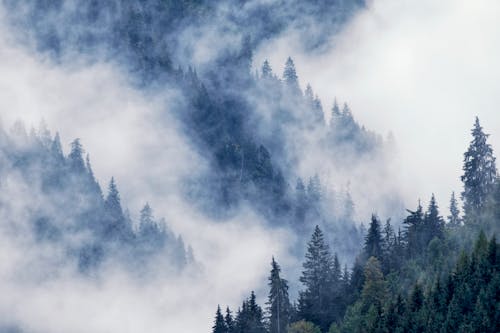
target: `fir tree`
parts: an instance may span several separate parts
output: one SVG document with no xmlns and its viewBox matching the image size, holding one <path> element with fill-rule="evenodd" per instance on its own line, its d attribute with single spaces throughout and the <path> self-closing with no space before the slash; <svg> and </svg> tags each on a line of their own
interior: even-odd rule
<svg viewBox="0 0 500 333">
<path fill-rule="evenodd" d="M 426 214 L 425 214 L 423 227 L 424 227 L 423 233 L 424 241 L 423 245 L 425 248 L 428 244 L 434 237 L 441 238 L 443 237 L 444 222 L 442 218 L 439 214 L 438 206 L 435 198 L 434 194 L 432 194 Z"/>
<path fill-rule="evenodd" d="M 362 304 L 365 311 L 369 309 L 369 307 L 373 305 L 380 309 L 385 299 L 387 291 L 387 288 L 381 268 L 380 261 L 375 257 L 370 257 L 367 262 L 365 266 L 364 272 L 365 280 L 363 287 L 361 298 Z"/>
<path fill-rule="evenodd" d="M 407 210 L 411 215 L 407 216 L 403 222 L 405 226 L 404 234 L 403 237 L 406 244 L 407 250 L 410 257 L 414 257 L 421 253 L 423 246 L 422 236 L 423 224 L 424 216 L 423 209 L 419 201 L 416 211 Z"/>
<path fill-rule="evenodd" d="M 267 59 L 263 63 L 261 71 L 262 78 L 271 78 L 272 76 L 272 70 L 270 65 Z"/>
<path fill-rule="evenodd" d="M 215 317 L 214 325 L 212 328 L 212 333 L 228 333 L 227 327 L 223 316 L 219 305 L 217 308 L 217 309 Z"/>
<path fill-rule="evenodd" d="M 382 237 L 380 228 L 380 222 L 376 216 L 373 213 L 372 216 L 369 228 L 367 234 L 365 238 L 364 251 L 365 258 L 375 257 L 381 259 L 382 257 Z"/>
<path fill-rule="evenodd" d="M 298 82 L 298 78 L 293 60 L 289 56 L 286 62 L 283 74 L 283 78 L 287 87 L 293 91 L 295 93 L 300 93 L 300 90 Z"/>
<path fill-rule="evenodd" d="M 455 192 L 452 192 L 450 200 L 450 215 L 448 215 L 448 223 L 451 228 L 455 228 L 461 225 L 460 211 L 459 210 L 457 201 L 455 196 Z"/>
<path fill-rule="evenodd" d="M 83 157 L 83 148 L 81 144 L 79 139 L 75 139 L 71 144 L 71 151 L 68 157 L 68 159 L 70 170 L 76 173 L 80 173 L 83 174 L 85 171 L 85 165 Z"/>
<path fill-rule="evenodd" d="M 117 223 L 124 220 L 124 217 L 119 193 L 115 182 L 114 177 L 112 177 L 109 184 L 108 188 L 108 192 L 107 196 L 105 200 L 105 206 L 106 212 L 111 220 L 115 223 Z"/>
<path fill-rule="evenodd" d="M 280 267 L 273 257 L 271 265 L 272 267 L 268 285 L 270 289 L 267 303 L 269 316 L 269 333 L 285 333 L 289 324 L 290 318 L 290 304 L 288 294 L 288 282 L 280 277 Z"/>
<path fill-rule="evenodd" d="M 50 149 L 52 158 L 56 164 L 62 165 L 64 162 L 64 155 L 62 149 L 62 147 L 59 134 L 57 131 L 52 142 Z"/>
<path fill-rule="evenodd" d="M 336 124 L 336 123 L 341 116 L 341 112 L 336 98 L 335 97 L 334 102 L 331 111 L 331 122 L 332 124 Z"/>
<path fill-rule="evenodd" d="M 326 330 L 331 322 L 330 303 L 329 292 L 332 291 L 330 275 L 332 268 L 332 259 L 329 248 L 324 239 L 323 233 L 317 225 L 307 247 L 306 259 L 303 265 L 304 269 L 300 278 L 300 282 L 304 285 L 305 289 L 299 293 L 299 313 L 301 317 L 316 324 Z"/>
<path fill-rule="evenodd" d="M 234 320 L 231 312 L 228 306 L 226 309 L 226 313 L 224 319 L 227 330 L 227 333 L 236 333 L 236 329 Z"/>
<path fill-rule="evenodd" d="M 465 221 L 470 224 L 478 221 L 474 221 L 481 213 L 490 194 L 492 193 L 497 174 L 495 159 L 491 145 L 487 143 L 488 135 L 484 133 L 477 116 L 475 122 L 472 132 L 473 139 L 470 144 L 468 149 L 464 154 L 464 162 L 463 169 L 464 173 L 461 178 L 464 185 L 464 189 L 462 193 L 463 206 L 465 217 Z"/>
</svg>

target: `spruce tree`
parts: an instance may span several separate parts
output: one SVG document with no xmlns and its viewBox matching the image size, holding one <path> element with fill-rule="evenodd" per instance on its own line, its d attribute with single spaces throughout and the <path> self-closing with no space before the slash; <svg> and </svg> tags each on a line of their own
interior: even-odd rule
<svg viewBox="0 0 500 333">
<path fill-rule="evenodd" d="M 407 216 L 403 222 L 405 226 L 403 237 L 404 241 L 406 244 L 408 254 L 410 257 L 414 257 L 421 253 L 423 245 L 422 236 L 424 217 L 423 209 L 419 200 L 419 202 L 416 211 L 407 210 L 411 215 Z"/>
<path fill-rule="evenodd" d="M 289 56 L 286 62 L 283 74 L 283 79 L 286 85 L 292 92 L 301 94 L 300 88 L 299 87 L 298 78 L 293 60 Z"/>
<path fill-rule="evenodd" d="M 426 247 L 431 240 L 435 237 L 439 238 L 443 238 L 443 234 L 444 222 L 442 218 L 439 214 L 438 206 L 435 198 L 434 194 L 432 194 L 426 214 L 425 214 L 423 227 L 424 227 L 423 234 L 424 232 L 423 239 L 424 243 L 422 245 Z"/>
<path fill-rule="evenodd" d="M 270 65 L 267 59 L 266 59 L 263 64 L 262 66 L 261 73 L 262 78 L 271 78 L 272 76 L 272 70 Z"/>
<path fill-rule="evenodd" d="M 60 139 L 59 133 L 57 131 L 50 147 L 51 155 L 53 162 L 57 165 L 62 165 L 64 162 L 64 156 Z"/>
<path fill-rule="evenodd" d="M 77 173 L 81 173 L 82 175 L 85 171 L 85 165 L 84 161 L 83 156 L 84 151 L 79 139 L 77 137 L 71 144 L 71 151 L 68 157 L 69 166 L 71 171 Z"/>
<path fill-rule="evenodd" d="M 365 258 L 375 257 L 381 260 L 382 258 L 382 239 L 380 222 L 374 213 L 372 216 L 369 228 L 367 234 L 365 238 L 364 251 Z"/>
<path fill-rule="evenodd" d="M 454 228 L 455 228 L 461 225 L 460 211 L 458 207 L 458 203 L 455 196 L 455 192 L 452 192 L 450 200 L 450 215 L 448 215 L 448 223 L 449 227 Z"/>
<path fill-rule="evenodd" d="M 228 333 L 227 326 L 226 326 L 224 318 L 221 311 L 220 306 L 218 306 L 217 309 L 215 317 L 214 325 L 212 328 L 212 333 Z"/>
<path fill-rule="evenodd" d="M 472 132 L 473 139 L 470 143 L 468 150 L 464 153 L 464 162 L 463 169 L 464 173 L 461 178 L 464 185 L 462 194 L 463 206 L 465 217 L 465 221 L 469 224 L 474 224 L 484 208 L 490 194 L 492 193 L 497 174 L 495 159 L 491 145 L 487 143 L 488 135 L 484 133 L 477 116 L 475 122 Z"/>
<path fill-rule="evenodd" d="M 306 212 L 308 207 L 307 196 L 306 190 L 303 182 L 301 178 L 299 177 L 296 184 L 295 191 L 295 216 L 297 220 L 297 222 L 303 222 L 305 218 Z"/>
<path fill-rule="evenodd" d="M 342 115 L 336 98 L 335 97 L 334 102 L 331 111 L 331 120 L 332 124 L 335 124 L 341 116 Z"/>
<path fill-rule="evenodd" d="M 330 297 L 329 293 L 332 289 L 330 276 L 332 268 L 332 257 L 328 246 L 325 241 L 324 236 L 319 226 L 316 226 L 313 234 L 308 244 L 305 262 L 303 264 L 304 269 L 300 278 L 300 282 L 304 285 L 305 289 L 299 293 L 299 315 L 306 320 L 314 323 L 326 330 L 331 321 L 330 305 Z"/>
<path fill-rule="evenodd" d="M 375 257 L 370 257 L 367 262 L 364 269 L 364 273 L 365 281 L 363 287 L 361 298 L 361 303 L 362 301 L 364 311 L 366 311 L 373 305 L 380 309 L 384 302 L 387 292 L 387 288 L 382 271 L 380 261 Z"/>
<path fill-rule="evenodd" d="M 234 320 L 231 312 L 228 306 L 226 309 L 226 313 L 224 319 L 226 325 L 227 331 L 227 333 L 236 333 L 236 329 Z"/>
<path fill-rule="evenodd" d="M 271 265 L 272 267 L 268 285 L 270 289 L 267 303 L 268 307 L 267 309 L 269 316 L 269 333 L 286 333 L 286 331 L 290 321 L 290 303 L 288 293 L 288 282 L 280 277 L 280 267 L 273 257 Z"/>
</svg>

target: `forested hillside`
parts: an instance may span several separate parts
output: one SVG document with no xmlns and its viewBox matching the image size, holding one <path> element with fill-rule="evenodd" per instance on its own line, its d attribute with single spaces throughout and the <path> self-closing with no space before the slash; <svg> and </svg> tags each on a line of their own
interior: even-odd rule
<svg viewBox="0 0 500 333">
<path fill-rule="evenodd" d="M 181 236 L 172 232 L 165 221 L 154 217 L 152 209 L 147 202 L 141 211 L 139 221 L 134 221 L 121 201 L 117 183 L 112 178 L 103 192 L 94 175 L 89 156 L 85 152 L 79 139 L 72 140 L 68 154 L 64 153 L 59 134 L 52 136 L 43 121 L 38 130 L 32 129 L 28 135 L 23 123 L 17 121 L 8 133 L 0 128 L 1 145 L 1 163 L 0 176 L 3 195 L 1 201 L 2 233 L 16 241 L 32 241 L 40 247 L 40 262 L 36 264 L 42 277 L 49 270 L 54 274 L 67 263 L 84 274 L 98 274 L 100 267 L 108 262 L 118 262 L 135 275 L 149 274 L 151 265 L 160 265 L 165 272 L 175 273 L 196 264 L 191 248 L 185 246 Z M 30 267 L 17 267 L 20 271 L 33 269 Z M 52 251 L 57 252 L 55 256 L 50 255 Z"/>
<path fill-rule="evenodd" d="M 429 71 L 456 75 L 457 70 L 441 58 L 443 38 L 452 45 L 462 38 L 417 37 L 415 30 L 445 14 L 451 17 L 464 8 L 451 10 L 428 4 L 408 16 L 399 16 L 400 6 L 389 1 L 339 0 L 216 0 L 2 0 L 0 6 L 0 90 L 0 288 L 0 332 L 199 332 L 213 322 L 212 333 L 458 332 L 500 332 L 500 289 L 498 232 L 500 227 L 500 181 L 491 141 L 476 116 L 470 144 L 463 158 L 462 188 L 443 203 L 439 176 L 448 186 L 456 170 L 444 170 L 444 151 L 433 138 L 447 135 L 445 128 L 460 128 L 461 97 L 491 93 L 491 89 L 455 90 L 462 80 L 495 87 L 492 71 L 476 77 L 471 69 L 450 85 L 427 76 Z M 461 107 L 476 110 L 488 130 L 496 127 L 495 116 L 483 117 L 493 99 L 482 98 Z M 478 69 L 489 64 L 486 51 L 474 43 Z M 447 16 L 430 30 L 457 23 Z M 412 44 L 424 40 L 436 43 L 423 50 Z M 438 67 L 426 67 L 420 60 L 438 59 Z M 431 182 L 437 189 L 418 198 Z M 455 55 L 462 67 L 469 53 Z M 457 101 L 439 99 L 451 91 Z M 401 151 L 397 140 L 412 141 Z M 416 137 L 401 139 L 398 134 L 417 133 Z M 433 169 L 411 174 L 424 164 Z M 382 104 L 376 96 L 387 85 Z M 414 120 L 425 119 L 425 127 Z"/>
<path fill-rule="evenodd" d="M 500 328 L 500 247 L 496 239 L 500 226 L 500 182 L 492 149 L 477 117 L 472 132 L 473 139 L 464 155 L 463 176 L 463 213 L 461 215 L 454 192 L 451 197 L 449 215 L 443 218 L 433 193 L 425 209 L 419 201 L 415 210 L 409 210 L 406 218 L 394 227 L 389 220 L 383 222 L 373 214 L 364 241 L 364 246 L 352 267 L 343 266 L 337 253 L 332 253 L 325 239 L 325 234 L 317 225 L 308 244 L 300 280 L 302 287 L 297 300 L 290 299 L 288 282 L 276 260 L 272 259 L 268 286 L 269 294 L 265 308 L 257 305 L 254 292 L 234 313 L 227 307 L 225 317 L 218 306 L 212 333 L 273 332 L 313 333 L 330 332 L 498 332 Z"/>
</svg>

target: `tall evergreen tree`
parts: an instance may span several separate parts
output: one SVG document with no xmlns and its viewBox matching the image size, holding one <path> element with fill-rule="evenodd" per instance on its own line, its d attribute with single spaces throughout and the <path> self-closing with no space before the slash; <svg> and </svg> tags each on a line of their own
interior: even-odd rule
<svg viewBox="0 0 500 333">
<path fill-rule="evenodd" d="M 64 163 L 64 156 L 60 139 L 59 133 L 57 131 L 52 142 L 50 149 L 52 158 L 55 163 L 61 165 Z"/>
<path fill-rule="evenodd" d="M 236 333 L 236 329 L 234 320 L 231 312 L 228 306 L 226 309 L 226 313 L 224 319 L 226 325 L 227 331 L 227 333 Z"/>
<path fill-rule="evenodd" d="M 272 69 L 267 59 L 266 59 L 263 64 L 262 66 L 261 73 L 262 78 L 271 78 L 272 76 Z"/>
<path fill-rule="evenodd" d="M 83 156 L 84 151 L 79 139 L 75 139 L 71 144 L 71 151 L 68 157 L 69 166 L 71 171 L 76 173 L 80 173 L 83 174 L 85 171 L 85 165 L 84 161 Z"/>
<path fill-rule="evenodd" d="M 450 200 L 450 215 L 448 215 L 448 223 L 450 227 L 455 228 L 461 225 L 460 211 L 458 207 L 458 203 L 455 196 L 455 192 L 452 192 Z"/>
<path fill-rule="evenodd" d="M 367 234 L 365 238 L 364 251 L 365 258 L 375 257 L 382 260 L 382 245 L 383 241 L 382 239 L 380 222 L 376 215 L 372 214 L 370 225 Z"/>
<path fill-rule="evenodd" d="M 476 223 L 475 219 L 479 217 L 493 189 L 497 174 L 495 159 L 491 145 L 487 143 L 488 135 L 484 133 L 479 121 L 477 116 L 472 131 L 473 138 L 468 149 L 464 154 L 464 162 L 463 169 L 464 173 L 461 178 L 464 185 L 464 189 L 462 193 L 463 206 L 465 217 L 465 221 L 470 224 Z"/>
<path fill-rule="evenodd" d="M 387 293 L 387 288 L 382 271 L 380 261 L 375 257 L 370 257 L 367 262 L 365 266 L 364 272 L 365 280 L 363 287 L 361 298 L 362 303 L 365 311 L 369 309 L 369 307 L 373 305 L 380 309 L 383 304 Z"/>
<path fill-rule="evenodd" d="M 289 56 L 286 62 L 283 74 L 283 78 L 285 83 L 287 87 L 293 91 L 294 93 L 298 93 L 297 92 L 301 94 L 298 81 L 298 78 L 293 60 Z"/>
<path fill-rule="evenodd" d="M 271 265 L 272 267 L 268 285 L 270 289 L 267 303 L 268 307 L 269 321 L 269 333 L 285 333 L 290 322 L 290 303 L 288 293 L 288 282 L 280 277 L 280 267 L 273 257 Z"/>
<path fill-rule="evenodd" d="M 212 333 L 228 333 L 227 327 L 223 316 L 219 305 L 217 308 L 217 309 L 215 317 L 214 325 L 212 328 Z"/>
<path fill-rule="evenodd" d="M 243 302 L 241 310 L 238 313 L 236 320 L 236 329 L 238 333 L 266 333 L 265 326 L 263 320 L 263 314 L 262 310 L 256 301 L 256 297 L 254 292 L 252 290 L 251 295 L 248 299 Z"/>
<path fill-rule="evenodd" d="M 405 226 L 403 237 L 406 244 L 408 254 L 411 258 L 420 254 L 423 246 L 422 235 L 424 215 L 422 206 L 419 200 L 419 202 L 416 211 L 407 210 L 411 215 L 407 216 L 403 222 Z"/>
<path fill-rule="evenodd" d="M 443 236 L 444 221 L 439 214 L 438 206 L 434 194 L 432 194 L 426 214 L 425 214 L 423 227 L 424 227 L 423 234 L 424 241 L 423 245 L 425 246 L 435 237 L 442 238 Z"/>
<path fill-rule="evenodd" d="M 331 322 L 332 315 L 330 312 L 330 300 L 329 293 L 332 289 L 330 276 L 332 268 L 332 257 L 328 246 L 325 241 L 324 236 L 319 226 L 316 226 L 313 234 L 307 246 L 306 260 L 303 264 L 304 269 L 300 278 L 300 282 L 304 285 L 305 289 L 299 293 L 299 315 L 304 319 L 312 322 L 326 330 Z"/>
<path fill-rule="evenodd" d="M 332 125 L 336 125 L 336 124 L 342 115 L 336 98 L 335 97 L 334 102 L 331 111 L 331 123 Z"/>
</svg>

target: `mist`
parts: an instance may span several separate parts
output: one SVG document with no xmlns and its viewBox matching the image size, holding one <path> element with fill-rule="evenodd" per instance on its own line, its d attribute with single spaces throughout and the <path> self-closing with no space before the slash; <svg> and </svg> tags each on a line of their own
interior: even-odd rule
<svg viewBox="0 0 500 333">
<path fill-rule="evenodd" d="M 114 262 L 106 262 L 97 274 L 83 277 L 64 258 L 63 249 L 46 243 L 44 249 L 19 231 L 27 229 L 24 212 L 46 204 L 42 194 L 12 172 L 7 179 L 0 179 L 2 201 L 11 201 L 0 230 L 0 290 L 4 296 L 0 301 L 0 325 L 11 325 L 25 332 L 202 332 L 210 329 L 217 304 L 235 310 L 254 288 L 260 304 L 265 303 L 271 256 L 277 259 L 290 283 L 292 300 L 301 288 L 296 281 L 301 269 L 303 235 L 264 214 L 246 197 L 221 219 L 207 213 L 186 194 L 186 184 L 213 173 L 216 180 L 220 174 L 210 157 L 210 143 L 191 137 L 182 112 L 191 110 L 180 84 L 155 80 L 149 87 L 134 76 L 137 64 L 125 64 L 131 53 L 113 60 L 114 50 L 104 42 L 94 51 L 79 52 L 79 25 L 62 39 L 62 58 L 35 48 L 33 39 L 19 43 L 20 28 L 6 19 L 6 10 L 0 16 L 0 117 L 6 130 L 19 120 L 36 129 L 43 121 L 54 134 L 59 131 L 66 155 L 74 138 L 80 138 L 103 192 L 112 176 L 116 180 L 124 208 L 136 219 L 145 203 L 151 204 L 155 217 L 162 219 L 193 248 L 198 266 L 170 276 L 160 275 L 170 263 L 160 260 L 149 276 L 138 279 Z M 309 179 L 318 173 L 326 189 L 354 197 L 356 212 L 353 231 L 374 212 L 383 219 L 393 217 L 398 224 L 404 208 L 414 208 L 419 198 L 425 203 L 435 192 L 442 214 L 446 216 L 450 193 L 462 191 L 460 179 L 463 154 L 470 140 L 469 132 L 476 114 L 480 118 L 494 148 L 500 149 L 500 121 L 496 107 L 500 101 L 496 88 L 499 84 L 500 32 L 496 28 L 500 7 L 496 2 L 440 1 L 406 1 L 374 0 L 364 8 L 356 2 L 339 19 L 320 26 L 311 5 L 301 17 L 297 6 L 282 14 L 268 37 L 265 17 L 255 28 L 240 26 L 263 8 L 279 9 L 280 1 L 251 1 L 239 8 L 225 2 L 207 9 L 216 19 L 198 19 L 192 24 L 181 22 L 171 55 L 174 62 L 192 76 L 199 69 L 201 91 L 209 90 L 236 72 L 241 57 L 246 66 L 244 37 L 250 32 L 253 51 L 252 69 L 258 72 L 267 58 L 278 77 L 288 56 L 294 58 L 302 91 L 309 82 L 321 99 L 326 123 L 310 128 L 279 123 L 271 113 L 289 109 L 299 113 L 305 110 L 287 93 L 269 103 L 262 96 L 260 83 L 240 91 L 238 77 L 214 97 L 214 105 L 228 95 L 248 94 L 231 111 L 245 113 L 242 135 L 223 143 L 238 150 L 250 137 L 261 163 L 280 175 L 286 199 L 293 196 L 297 177 Z M 332 104 L 336 97 L 339 104 L 348 103 L 355 117 L 380 145 L 373 154 L 358 155 L 347 149 L 325 150 Z M 333 252 L 352 240 L 337 230 Z M 262 79 L 262 74 L 241 73 L 241 81 Z M 173 38 L 162 36 L 160 46 L 144 50 L 156 52 Z M 227 73 L 210 73 L 228 67 L 226 59 L 237 59 Z M 357 254 L 352 251 L 341 262 L 351 265 Z M 100 37 L 107 35 L 107 21 L 97 29 Z M 67 18 L 61 13 L 53 22 L 67 24 Z M 19 229 L 12 231 L 12 224 L 19 223 Z M 243 158 L 239 178 L 243 179 Z"/>
<path fill-rule="evenodd" d="M 427 201 L 434 192 L 443 211 L 447 210 L 451 191 L 460 192 L 462 187 L 460 180 L 464 152 L 468 145 L 475 115 L 479 117 L 494 149 L 500 149 L 500 122 L 497 109 L 500 98 L 496 90 L 499 85 L 499 78 L 500 33 L 496 26 L 500 8 L 496 1 L 422 1 L 416 2 L 375 0 L 362 10 L 336 35 L 330 37 L 330 48 L 322 52 L 301 52 L 300 44 L 295 35 L 285 35 L 262 46 L 256 54 L 256 65 L 268 58 L 274 68 L 280 69 L 287 56 L 292 56 L 298 65 L 298 73 L 302 86 L 309 82 L 323 101 L 327 118 L 334 98 L 348 102 L 356 118 L 369 128 L 384 135 L 394 134 L 398 155 L 390 178 L 394 178 L 408 208 L 414 208 L 417 198 Z"/>
<path fill-rule="evenodd" d="M 91 159 L 95 174 L 105 192 L 110 177 L 115 177 L 124 204 L 134 217 L 146 202 L 151 203 L 156 217 L 165 217 L 168 225 L 181 234 L 186 242 L 192 246 L 200 266 L 198 270 L 167 278 L 134 279 L 117 265 L 108 262 L 96 278 L 89 278 L 80 275 L 64 262 L 57 272 L 47 272 L 46 261 L 31 266 L 42 258 L 56 261 L 63 256 L 60 248 L 49 246 L 40 252 L 32 239 L 21 234 L 11 239 L 8 225 L 2 227 L 1 289 L 4 296 L 0 302 L 1 324 L 16 327 L 27 332 L 136 332 L 143 329 L 152 332 L 200 332 L 211 326 L 214 303 L 236 308 L 242 298 L 250 293 L 250 286 L 258 286 L 266 278 L 272 254 L 279 257 L 285 266 L 296 261 L 288 255 L 288 241 L 295 237 L 285 230 L 270 231 L 263 225 L 261 217 L 250 208 L 243 208 L 230 220 L 220 223 L 208 218 L 185 200 L 182 191 L 182 180 L 205 172 L 206 163 L 182 132 L 175 116 L 165 111 L 165 106 L 174 108 L 181 101 L 178 92 L 173 89 L 156 94 L 139 90 L 126 77 L 120 67 L 108 62 L 96 62 L 89 64 L 79 58 L 61 65 L 16 43 L 8 27 L 3 23 L 0 28 L 0 91 L 0 115 L 4 128 L 9 129 L 17 119 L 35 128 L 43 120 L 54 133 L 59 130 L 65 154 L 69 152 L 69 141 L 79 137 Z M 18 178 L 3 180 L 3 196 L 5 200 L 18 203 L 15 210 L 9 210 L 8 220 L 19 224 L 18 232 L 27 228 L 22 212 L 33 204 L 44 206 L 42 196 Z M 31 277 L 32 272 L 38 277 L 53 276 L 49 279 Z M 196 313 L 192 312 L 195 303 Z"/>
</svg>

